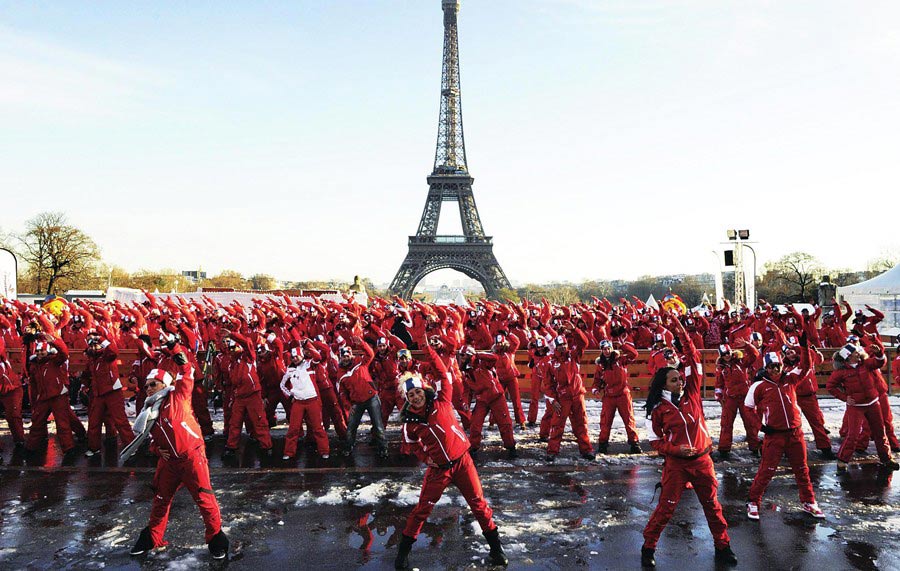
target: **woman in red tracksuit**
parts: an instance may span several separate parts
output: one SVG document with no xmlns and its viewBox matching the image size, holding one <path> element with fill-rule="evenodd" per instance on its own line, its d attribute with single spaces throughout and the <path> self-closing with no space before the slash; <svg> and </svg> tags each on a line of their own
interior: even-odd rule
<svg viewBox="0 0 900 571">
<path fill-rule="evenodd" d="M 847 434 L 838 452 L 838 469 L 845 469 L 862 435 L 864 426 L 868 426 L 871 437 L 875 442 L 879 457 L 882 465 L 896 471 L 900 466 L 893 459 L 886 434 L 882 412 L 879 402 L 877 370 L 884 366 L 886 360 L 880 345 L 874 344 L 868 347 L 868 352 L 853 344 L 848 344 L 834 354 L 834 369 L 826 385 L 829 392 L 837 398 L 847 403 L 846 414 L 848 429 Z"/>
<path fill-rule="evenodd" d="M 498 357 L 496 368 L 498 379 L 505 392 L 508 394 L 513 406 L 515 421 L 521 431 L 525 428 L 525 417 L 521 400 L 518 378 L 519 372 L 515 364 L 516 352 L 520 345 L 519 339 L 514 335 L 509 336 L 497 334 L 492 350 Z"/>
<path fill-rule="evenodd" d="M 23 424 L 22 409 L 24 390 L 19 376 L 13 369 L 8 357 L 5 340 L 0 335 L 0 402 L 3 406 L 4 414 L 9 430 L 13 437 L 15 449 L 23 448 L 25 443 L 25 436 Z"/>
<path fill-rule="evenodd" d="M 166 400 L 158 407 L 158 417 L 150 432 L 152 440 L 150 450 L 159 456 L 153 486 L 155 490 L 148 526 L 141 531 L 138 540 L 130 553 L 135 556 L 168 544 L 164 539 L 170 508 L 175 494 L 183 485 L 190 492 L 201 513 L 205 526 L 205 539 L 213 559 L 224 559 L 227 555 L 229 541 L 222 531 L 220 510 L 211 485 L 204 441 L 192 410 L 193 370 L 183 352 L 173 356 L 181 369 L 176 377 L 161 369 L 154 369 L 148 376 L 145 385 L 148 398 L 174 384 L 174 389 L 162 398 Z"/>
<path fill-rule="evenodd" d="M 655 549 L 660 536 L 673 514 L 687 483 L 691 483 L 703 508 L 714 541 L 716 561 L 733 565 L 738 562 L 731 548 L 727 527 L 717 495 L 718 484 L 710 454 L 712 442 L 706 426 L 700 392 L 701 382 L 700 355 L 677 319 L 673 319 L 685 354 L 676 367 L 667 366 L 659 369 L 654 375 L 648 392 L 647 409 L 651 424 L 648 434 L 651 446 L 665 458 L 662 477 L 662 489 L 658 504 L 643 532 L 644 540 L 641 552 L 642 566 L 655 566 Z"/>
<path fill-rule="evenodd" d="M 758 374 L 745 399 L 745 405 L 756 410 L 760 419 L 762 432 L 766 435 L 763 442 L 760 466 L 749 491 L 747 514 L 749 519 L 759 520 L 759 506 L 763 495 L 783 456 L 787 455 L 797 484 L 803 511 L 817 518 L 825 518 L 824 514 L 817 504 L 808 469 L 806 445 L 801 423 L 801 412 L 797 403 L 796 387 L 806 376 L 810 368 L 809 350 L 805 336 L 801 340 L 801 354 L 798 366 L 784 372 L 782 360 L 777 353 L 769 352 L 764 355 L 764 367 Z"/>
<path fill-rule="evenodd" d="M 407 403 L 400 414 L 404 424 L 402 430 L 404 442 L 412 447 L 417 456 L 428 465 L 418 503 L 409 516 L 401 538 L 395 563 L 395 569 L 410 570 L 408 555 L 422 527 L 446 488 L 451 482 L 457 487 L 469 505 L 490 546 L 489 564 L 506 566 L 508 562 L 501 545 L 497 527 L 493 520 L 493 512 L 485 500 L 480 480 L 469 452 L 470 443 L 457 420 L 449 391 L 443 389 L 437 393 L 416 373 L 406 373 L 401 379 L 402 392 L 406 395 Z"/>
<path fill-rule="evenodd" d="M 604 339 L 599 342 L 600 354 L 595 361 L 596 366 L 592 394 L 602 397 L 602 405 L 597 453 L 605 455 L 608 451 L 608 443 L 615 413 L 618 412 L 623 421 L 631 453 L 642 453 L 636 432 L 631 393 L 628 383 L 628 366 L 639 354 L 631 343 L 622 343 L 616 351 L 611 341 Z"/>
</svg>

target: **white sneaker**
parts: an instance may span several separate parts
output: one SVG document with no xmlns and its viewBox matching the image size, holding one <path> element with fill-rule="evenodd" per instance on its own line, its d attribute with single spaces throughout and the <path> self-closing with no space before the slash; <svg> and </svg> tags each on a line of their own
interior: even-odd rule
<svg viewBox="0 0 900 571">
<path fill-rule="evenodd" d="M 323 459 L 327 459 L 331 456 L 329 454 L 325 454 L 320 457 Z"/>
<path fill-rule="evenodd" d="M 759 511 L 759 504 L 752 502 L 747 502 L 747 517 L 752 520 L 760 520 Z"/>
<path fill-rule="evenodd" d="M 802 503 L 802 511 L 803 511 L 816 518 L 825 518 L 825 513 L 821 510 L 816 502 L 811 503 Z"/>
<path fill-rule="evenodd" d="M 86 458 L 87 457 L 92 457 L 100 454 L 100 450 L 92 450 L 88 449 L 85 453 Z"/>
<path fill-rule="evenodd" d="M 282 458 L 283 461 L 286 461 L 290 459 L 290 456 L 284 455 Z"/>
</svg>

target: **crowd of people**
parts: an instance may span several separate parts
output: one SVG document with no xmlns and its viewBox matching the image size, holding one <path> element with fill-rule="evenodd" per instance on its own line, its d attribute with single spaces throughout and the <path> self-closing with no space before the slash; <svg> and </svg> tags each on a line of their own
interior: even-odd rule
<svg viewBox="0 0 900 571">
<path fill-rule="evenodd" d="M 50 415 L 66 461 L 76 455 L 76 440 L 83 441 L 87 457 L 99 453 L 103 436 L 117 438 L 127 458 L 147 439 L 159 460 L 151 519 L 132 552 L 139 554 L 161 545 L 174 492 L 184 484 L 196 501 L 206 522 L 206 540 L 214 557 L 224 557 L 229 547 L 209 479 L 204 442 L 215 435 L 209 404 L 223 408 L 225 457 L 234 456 L 245 430 L 265 457 L 272 457 L 277 406 L 282 406 L 288 423 L 281 462 L 296 462 L 298 442 L 306 432 L 322 459 L 332 455 L 332 428 L 340 454 L 354 455 L 359 425 L 367 415 L 377 456 L 389 456 L 385 428 L 396 408 L 403 426 L 399 452 L 416 455 L 428 465 L 420 503 L 409 517 L 396 566 L 406 569 L 411 546 L 437 498 L 452 481 L 466 497 L 491 547 L 490 561 L 503 564 L 506 559 L 473 462 L 482 446 L 485 421 L 497 425 L 506 455 L 517 457 L 516 443 L 535 428 L 551 463 L 559 456 L 568 422 L 584 459 L 607 453 L 615 414 L 623 420 L 629 453 L 642 454 L 627 370 L 641 350 L 648 350 L 647 440 L 665 460 L 660 501 L 644 532 L 643 563 L 652 566 L 655 546 L 686 485 L 693 487 L 701 501 L 715 541 L 717 560 L 735 563 L 718 499 L 713 460 L 730 460 L 734 423 L 739 415 L 746 431 L 748 451 L 761 459 L 747 502 L 747 517 L 759 520 L 759 503 L 783 455 L 788 455 L 804 512 L 822 518 L 809 476 L 801 414 L 806 417 L 821 457 L 845 469 L 855 453 L 874 440 L 882 466 L 896 471 L 897 442 L 883 374 L 886 350 L 875 328 L 884 315 L 869 306 L 863 311 L 835 303 L 829 312 L 776 308 L 761 299 L 758 306 L 680 312 L 622 299 L 616 305 L 605 298 L 566 306 L 482 301 L 466 306 L 439 306 L 398 299 L 371 299 L 368 305 L 267 296 L 247 305 L 218 303 L 207 297 L 156 296 L 146 292 L 143 303 L 74 301 L 56 311 L 5 299 L 0 306 L 0 398 L 15 447 L 36 452 L 47 439 Z M 826 389 L 847 405 L 836 458 L 818 403 L 815 367 L 829 357 L 834 364 Z M 703 415 L 701 348 L 717 350 L 715 396 L 722 406 L 721 426 L 716 452 Z M 516 351 L 527 351 L 531 390 L 527 415 L 521 400 Z M 592 444 L 585 401 L 588 389 L 602 404 L 598 438 Z M 125 414 L 125 391 L 131 384 L 139 416 L 133 429 Z M 136 354 L 126 386 L 119 375 L 120 350 Z M 87 362 L 83 373 L 70 375 L 69 354 L 83 350 Z M 72 407 L 85 399 L 89 404 L 86 430 Z M 31 427 L 26 437 L 22 417 L 23 401 L 31 407 Z M 599 351 L 593 367 L 582 362 L 587 350 Z M 892 364 L 895 379 L 900 372 L 900 356 Z M 544 415 L 538 420 L 540 399 L 545 401 Z"/>
</svg>

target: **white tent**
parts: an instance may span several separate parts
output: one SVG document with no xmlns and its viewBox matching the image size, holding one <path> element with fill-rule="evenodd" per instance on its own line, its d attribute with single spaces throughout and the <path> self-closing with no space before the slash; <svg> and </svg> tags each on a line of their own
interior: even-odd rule
<svg viewBox="0 0 900 571">
<path fill-rule="evenodd" d="M 885 314 L 885 318 L 879 325 L 879 332 L 883 335 L 897 335 L 900 331 L 900 264 L 892 269 L 873 278 L 853 285 L 838 288 L 838 297 L 848 302 L 854 310 L 863 309 L 865 305 L 869 305 Z"/>
</svg>

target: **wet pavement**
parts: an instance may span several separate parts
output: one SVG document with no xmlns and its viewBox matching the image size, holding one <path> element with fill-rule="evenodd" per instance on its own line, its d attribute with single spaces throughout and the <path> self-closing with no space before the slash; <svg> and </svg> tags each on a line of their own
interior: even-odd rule
<svg viewBox="0 0 900 571">
<path fill-rule="evenodd" d="M 46 455 L 28 458 L 12 453 L 8 432 L 0 432 L 4 463 L 0 468 L 0 569 L 163 569 L 234 568 L 391 569 L 400 530 L 417 499 L 423 471 L 413 460 L 400 460 L 394 443 L 390 460 L 378 460 L 369 446 L 360 443 L 355 458 L 333 457 L 323 462 L 309 448 L 294 466 L 260 457 L 245 436 L 238 459 L 227 465 L 221 461 L 221 435 L 208 445 L 213 485 L 222 509 L 224 528 L 233 544 L 229 563 L 212 563 L 203 543 L 203 526 L 187 491 L 177 494 L 167 534 L 170 547 L 136 560 L 127 553 L 149 514 L 154 460 L 142 456 L 130 467 L 117 467 L 113 444 L 98 458 L 78 457 L 71 466 L 62 465 L 55 439 L 51 439 Z M 513 569 L 638 569 L 642 530 L 655 504 L 654 487 L 660 476 L 661 461 L 655 457 L 612 454 L 594 463 L 579 459 L 573 441 L 567 440 L 557 464 L 547 465 L 535 431 L 518 432 L 522 457 L 508 462 L 493 430 L 478 461 L 486 495 L 493 509 Z M 715 465 L 721 481 L 720 495 L 740 569 L 900 569 L 900 493 L 890 484 L 893 474 L 881 472 L 871 458 L 839 476 L 833 463 L 822 463 L 811 453 L 811 474 L 818 498 L 827 518 L 815 520 L 800 511 L 794 479 L 787 468 L 779 472 L 766 493 L 760 523 L 746 520 L 744 502 L 756 465 L 740 443 L 734 461 Z M 452 487 L 437 505 L 412 552 L 411 563 L 421 569 L 481 568 L 488 548 L 463 498 Z M 712 540 L 696 496 L 687 490 L 657 549 L 659 569 L 714 569 Z M 285 428 L 274 430 L 277 454 Z M 612 452 L 625 452 L 624 441 L 611 444 Z M 388 434 L 395 444 L 399 435 L 395 426 Z"/>
</svg>

